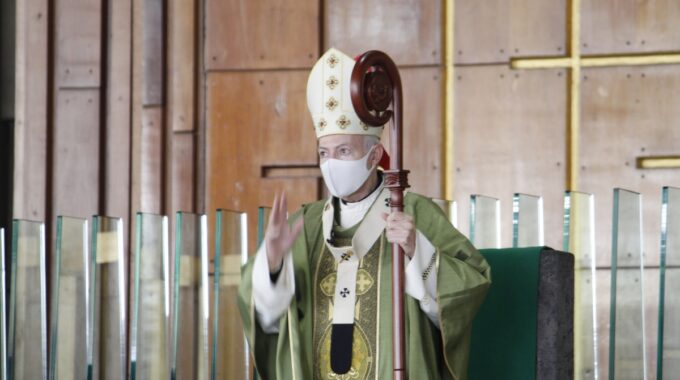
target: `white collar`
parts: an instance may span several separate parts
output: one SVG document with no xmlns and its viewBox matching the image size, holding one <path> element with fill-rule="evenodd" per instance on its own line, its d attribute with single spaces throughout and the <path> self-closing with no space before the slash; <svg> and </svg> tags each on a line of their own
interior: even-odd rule
<svg viewBox="0 0 680 380">
<path fill-rule="evenodd" d="M 322 218 L 322 230 L 326 246 L 338 262 L 342 259 L 343 254 L 348 254 L 354 260 L 359 260 L 368 252 L 385 228 L 385 222 L 382 217 L 382 213 L 389 213 L 389 207 L 386 202 L 380 202 L 382 198 L 389 198 L 389 189 L 383 188 L 382 183 L 370 197 L 374 200 L 369 203 L 369 208 L 363 220 L 355 232 L 350 246 L 342 247 L 336 247 L 330 244 L 334 218 L 334 211 L 333 198 L 328 199 L 324 207 Z"/>
<path fill-rule="evenodd" d="M 380 194 L 384 186 L 381 178 L 377 188 L 365 198 L 356 202 L 345 202 L 339 199 L 339 225 L 343 228 L 348 228 L 353 226 L 362 220 L 368 211 Z"/>
</svg>

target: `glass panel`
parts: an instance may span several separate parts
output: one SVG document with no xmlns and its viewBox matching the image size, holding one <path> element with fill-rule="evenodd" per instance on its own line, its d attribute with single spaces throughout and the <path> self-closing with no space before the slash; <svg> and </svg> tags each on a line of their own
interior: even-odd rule
<svg viewBox="0 0 680 380">
<path fill-rule="evenodd" d="M 543 197 L 516 193 L 513 195 L 513 247 L 527 247 L 544 246 Z"/>
<path fill-rule="evenodd" d="M 207 379 L 209 375 L 208 334 L 209 304 L 208 299 L 209 284 L 208 280 L 207 235 L 207 220 L 205 215 L 178 212 L 176 219 L 174 293 L 173 344 L 172 369 L 171 379 Z"/>
<path fill-rule="evenodd" d="M 5 229 L 0 227 L 0 306 L 0 378 L 3 380 L 8 378 L 7 369 L 7 351 L 6 328 L 7 324 L 6 317 L 6 272 L 6 254 L 5 249 L 6 245 L 5 238 Z"/>
<path fill-rule="evenodd" d="M 46 293 L 45 243 L 45 223 L 19 220 L 14 220 L 12 234 L 11 284 L 8 337 L 8 372 L 9 378 L 18 379 L 47 379 L 47 354 Z"/>
<path fill-rule="evenodd" d="M 479 195 L 471 195 L 470 214 L 470 239 L 477 249 L 488 248 L 500 248 L 500 201 L 495 198 Z"/>
<path fill-rule="evenodd" d="M 88 224 L 86 219 L 57 216 L 57 231 L 56 250 L 54 258 L 54 275 L 52 281 L 51 297 L 50 350 L 50 379 L 82 379 L 87 377 L 87 362 L 89 323 L 88 312 L 89 308 L 88 291 L 89 280 L 88 239 Z"/>
<path fill-rule="evenodd" d="M 661 273 L 660 278 L 659 320 L 657 378 L 661 380 L 676 378 L 680 371 L 680 300 L 677 296 L 680 292 L 680 188 L 664 187 L 662 195 Z"/>
<path fill-rule="evenodd" d="M 457 212 L 457 205 L 455 201 L 452 201 L 440 199 L 432 199 L 433 202 L 439 206 L 448 218 L 452 225 L 457 228 L 457 223 L 458 219 Z"/>
<path fill-rule="evenodd" d="M 646 379 L 646 361 L 644 353 L 645 342 L 644 299 L 644 289 L 642 239 L 641 195 L 637 193 L 621 189 L 615 189 L 613 209 L 611 294 L 610 325 L 609 370 L 610 379 Z"/>
<path fill-rule="evenodd" d="M 241 267 L 247 260 L 247 217 L 245 213 L 223 210 L 218 210 L 216 222 L 214 297 L 214 310 L 212 311 L 214 327 L 213 349 L 212 356 L 212 379 L 250 379 L 249 370 L 249 354 L 236 301 Z"/>
<path fill-rule="evenodd" d="M 258 248 L 264 239 L 264 235 L 266 230 L 266 226 L 269 220 L 269 216 L 271 211 L 271 207 L 260 207 L 258 210 L 258 220 L 257 243 Z M 255 368 L 253 371 L 253 380 L 259 380 L 259 375 Z"/>
<path fill-rule="evenodd" d="M 122 219 L 102 216 L 95 216 L 93 220 L 92 233 L 92 253 L 91 264 L 94 268 L 92 272 L 92 291 L 90 295 L 93 331 L 91 335 L 93 340 L 92 348 L 88 362 L 92 366 L 87 378 L 102 379 L 120 379 L 125 377 L 126 370 L 126 287 L 124 246 L 123 237 L 124 232 Z"/>
<path fill-rule="evenodd" d="M 594 327 L 597 321 L 596 282 L 595 239 L 594 198 L 592 194 L 573 192 L 566 192 L 564 202 L 564 237 L 563 250 L 574 254 L 575 260 L 574 287 L 574 368 L 575 378 L 587 380 L 599 378 L 597 355 L 597 331 Z"/>
<path fill-rule="evenodd" d="M 131 375 L 133 379 L 167 379 L 170 367 L 168 357 L 168 326 L 170 302 L 169 297 L 169 275 L 168 220 L 167 216 L 137 213 L 136 218 L 136 228 L 135 253 L 131 271 L 133 277 L 132 304 L 132 313 L 130 327 L 130 349 Z"/>
</svg>

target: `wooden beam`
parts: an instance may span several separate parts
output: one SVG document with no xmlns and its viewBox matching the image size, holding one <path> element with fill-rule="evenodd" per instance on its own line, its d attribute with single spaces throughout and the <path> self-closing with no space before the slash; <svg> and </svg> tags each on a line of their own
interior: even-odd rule
<svg viewBox="0 0 680 380">
<path fill-rule="evenodd" d="M 168 166 L 166 169 L 168 180 L 165 187 L 167 203 L 164 208 L 172 215 L 177 211 L 195 211 L 196 167 L 195 131 L 196 127 L 196 32 L 197 21 L 196 16 L 197 4 L 195 0 L 172 0 L 167 3 L 168 9 L 168 48 L 167 52 L 168 76 L 166 117 L 167 125 L 166 132 L 168 136 L 167 149 L 169 156 L 166 160 Z"/>
<path fill-rule="evenodd" d="M 132 49 L 130 44 L 132 28 L 131 0 L 107 1 L 108 7 L 108 29 L 105 36 L 107 47 L 107 61 L 105 65 L 107 84 L 104 95 L 106 124 L 105 137 L 106 143 L 104 181 L 104 214 L 123 218 L 125 226 L 129 226 L 130 216 L 130 176 L 131 128 L 130 122 L 131 74 L 131 59 Z M 123 241 L 130 242 L 126 237 Z"/>
<path fill-rule="evenodd" d="M 164 99 L 163 93 L 164 91 L 163 65 L 164 59 L 164 38 L 165 34 L 164 19 L 164 2 L 161 0 L 143 0 L 142 17 L 143 17 L 142 34 L 142 50 L 143 88 L 142 90 L 144 106 L 158 106 L 163 105 Z"/>
</svg>

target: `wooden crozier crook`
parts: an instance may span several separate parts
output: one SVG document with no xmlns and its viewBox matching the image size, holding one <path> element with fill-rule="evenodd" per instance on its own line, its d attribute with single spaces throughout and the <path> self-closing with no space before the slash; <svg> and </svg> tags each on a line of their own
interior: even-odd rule
<svg viewBox="0 0 680 380">
<path fill-rule="evenodd" d="M 402 170 L 402 92 L 400 76 L 397 67 L 389 56 L 380 51 L 371 50 L 361 55 L 357 61 L 352 72 L 350 87 L 352 104 L 356 113 L 363 122 L 372 127 L 381 127 L 391 120 L 389 129 L 390 137 L 390 170 L 384 170 L 384 179 L 385 187 L 390 189 L 390 204 L 391 212 L 403 211 L 403 191 L 409 187 L 407 180 L 408 170 Z M 406 372 L 404 320 L 404 252 L 398 244 L 394 243 L 392 247 L 392 289 L 393 311 L 393 362 L 394 366 L 393 379 L 403 380 L 407 378 Z"/>
</svg>

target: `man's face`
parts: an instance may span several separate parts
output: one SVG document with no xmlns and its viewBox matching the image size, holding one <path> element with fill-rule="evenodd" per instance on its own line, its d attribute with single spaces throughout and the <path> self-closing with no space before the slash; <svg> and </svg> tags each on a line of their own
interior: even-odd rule
<svg viewBox="0 0 680 380">
<path fill-rule="evenodd" d="M 330 158 L 342 160 L 356 160 L 362 158 L 366 153 L 364 146 L 364 140 L 362 135 L 326 135 L 318 139 L 318 152 L 321 164 Z"/>
</svg>

